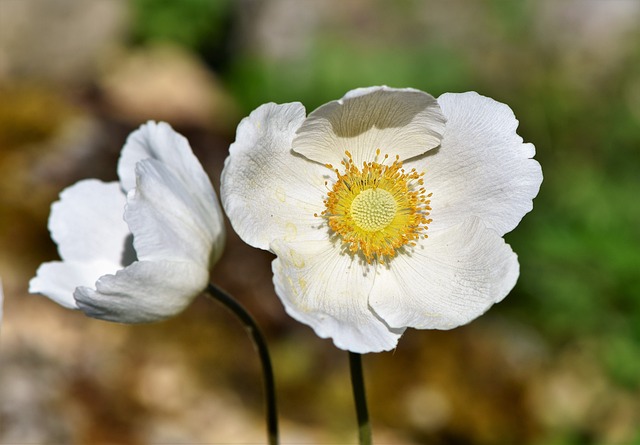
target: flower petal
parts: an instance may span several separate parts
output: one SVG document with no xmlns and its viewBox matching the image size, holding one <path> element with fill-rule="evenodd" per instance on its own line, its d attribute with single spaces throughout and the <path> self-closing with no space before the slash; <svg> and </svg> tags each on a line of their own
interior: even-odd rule
<svg viewBox="0 0 640 445">
<path fill-rule="evenodd" d="M 209 276 L 208 270 L 191 263 L 167 261 L 152 262 L 148 261 L 138 261 L 113 275 L 102 276 L 96 283 L 96 290 L 89 287 L 78 287 L 73 295 L 78 306 L 86 315 L 105 320 L 126 323 L 142 323 L 163 320 L 179 313 L 206 287 Z"/>
<path fill-rule="evenodd" d="M 525 214 L 532 209 L 532 200 L 538 193 L 543 178 L 539 163 L 532 158 L 535 152 L 533 144 L 523 144 L 522 138 L 516 134 L 518 122 L 509 106 L 472 92 L 460 94 L 443 94 L 438 100 L 447 119 L 447 124 L 441 147 L 417 161 L 426 168 L 425 186 L 433 195 L 431 202 L 433 221 L 428 231 L 433 232 L 458 224 L 467 217 L 473 215 L 480 217 L 487 226 L 502 235 L 514 229 Z M 414 167 L 413 163 L 406 163 L 407 168 Z"/>
<path fill-rule="evenodd" d="M 214 192 L 210 185 L 208 190 L 193 189 L 190 183 L 182 180 L 175 169 L 155 159 L 146 159 L 136 164 L 137 186 L 129 192 L 125 218 L 134 236 L 134 244 L 139 260 L 159 261 L 164 260 L 193 262 L 206 270 L 221 255 L 224 238 L 224 228 L 221 211 Z"/>
<path fill-rule="evenodd" d="M 373 271 L 369 271 L 350 256 L 340 254 L 340 249 L 327 240 L 290 243 L 275 241 L 271 248 L 278 256 L 272 264 L 276 292 L 282 301 L 288 314 L 297 320 L 312 327 L 318 336 L 325 338 L 331 337 L 338 348 L 360 353 L 377 352 L 394 348 L 404 329 L 392 330 L 373 313 L 367 303 L 368 295 L 373 283 Z"/>
<path fill-rule="evenodd" d="M 469 218 L 462 224 L 434 234 L 419 244 L 411 254 L 400 254 L 389 263 L 387 268 L 379 267 L 369 305 L 392 327 L 412 327 L 422 329 L 450 329 L 467 323 L 484 313 L 492 305 L 502 300 L 514 286 L 520 273 L 517 256 L 496 232 L 486 228 L 478 218 Z"/>
<path fill-rule="evenodd" d="M 97 279 L 103 275 L 116 272 L 120 267 L 116 264 L 106 261 L 76 262 L 78 261 L 67 261 L 63 262 L 53 262 L 43 263 L 38 269 L 35 277 L 30 280 L 29 285 L 29 293 L 38 293 L 46 296 L 62 306 L 73 309 L 78 309 L 75 301 L 73 297 L 74 292 L 77 286 L 93 286 Z"/>
<path fill-rule="evenodd" d="M 49 228 L 53 240 L 57 243 L 60 256 L 64 260 L 82 262 L 90 262 L 98 259 L 112 262 L 116 268 L 125 261 L 130 252 L 127 248 L 127 239 L 130 235 L 129 229 L 123 218 L 125 203 L 125 198 L 117 182 L 106 183 L 96 180 L 83 180 L 65 189 L 60 195 L 60 200 L 52 204 L 49 222 Z"/>
<path fill-rule="evenodd" d="M 155 159 L 167 165 L 181 181 L 202 196 L 210 194 L 213 190 L 209 179 L 198 160 L 193 153 L 187 139 L 173 130 L 169 123 L 149 121 L 137 130 L 130 134 L 122 150 L 118 165 L 118 173 L 123 190 L 127 192 L 136 186 L 136 180 L 135 165 L 140 161 L 146 159 Z"/>
<path fill-rule="evenodd" d="M 320 221 L 313 215 L 324 210 L 323 200 L 327 191 L 324 181 L 333 173 L 325 167 L 314 163 L 291 151 L 291 141 L 305 117 L 304 107 L 298 103 L 278 105 L 271 103 L 260 106 L 241 122 L 238 128 L 236 140 L 232 145 L 221 176 L 221 195 L 223 206 L 234 229 L 245 242 L 255 247 L 267 250 L 271 241 L 275 239 L 293 240 L 301 236 L 308 238 L 326 238 L 326 230 L 319 229 Z"/>
<path fill-rule="evenodd" d="M 349 151 L 352 155 L 356 165 L 361 165 L 363 161 L 373 161 L 377 149 L 381 150 L 382 154 L 399 155 L 401 160 L 417 156 L 439 145 L 445 126 L 445 119 L 435 98 L 424 92 L 413 89 L 397 89 L 384 86 L 358 89 L 348 92 L 342 99 L 325 104 L 313 111 L 303 123 L 293 141 L 293 150 L 321 164 L 329 163 L 337 167 L 345 157 L 345 151 Z"/>
</svg>

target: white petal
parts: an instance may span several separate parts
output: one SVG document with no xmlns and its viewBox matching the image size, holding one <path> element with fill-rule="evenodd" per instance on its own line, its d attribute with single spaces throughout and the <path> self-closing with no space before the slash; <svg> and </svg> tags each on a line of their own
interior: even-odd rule
<svg viewBox="0 0 640 445">
<path fill-rule="evenodd" d="M 64 262 L 52 262 L 44 263 L 38 268 L 36 276 L 29 281 L 29 292 L 42 294 L 59 304 L 68 308 L 77 309 L 76 303 L 73 297 L 73 294 L 77 286 L 93 286 L 97 279 L 103 275 L 107 274 L 114 273 L 121 267 L 117 264 L 106 261 L 99 261 L 83 262 L 68 261 Z"/>
<path fill-rule="evenodd" d="M 392 327 L 412 327 L 422 329 L 450 329 L 467 323 L 487 311 L 491 305 L 502 300 L 514 286 L 520 273 L 517 256 L 495 231 L 485 228 L 478 218 L 470 218 L 462 224 L 432 235 L 417 246 L 412 254 L 401 254 L 391 260 L 387 268 L 378 267 L 375 285 L 370 300 L 371 307 Z"/>
<path fill-rule="evenodd" d="M 426 168 L 425 185 L 428 191 L 433 193 L 431 200 L 433 222 L 430 226 L 430 233 L 462 222 L 466 217 L 474 215 L 480 217 L 486 225 L 502 235 L 514 229 L 524 215 L 532 209 L 532 199 L 537 195 L 542 179 L 540 164 L 532 158 L 535 152 L 533 144 L 523 144 L 522 138 L 516 134 L 518 122 L 509 106 L 471 92 L 462 94 L 444 94 L 438 100 L 447 119 L 447 124 L 441 147 L 417 161 Z M 413 167 L 408 162 L 406 167 Z"/>
<path fill-rule="evenodd" d="M 96 284 L 97 290 L 87 287 L 79 287 L 74 294 L 78 307 L 88 316 L 105 320 L 126 323 L 142 323 L 162 320 L 179 313 L 206 287 L 209 275 L 208 270 L 198 267 L 192 263 L 161 261 L 155 262 L 139 261 L 114 274 L 101 277 Z"/>
<path fill-rule="evenodd" d="M 333 172 L 291 151 L 291 141 L 305 117 L 304 107 L 298 103 L 278 105 L 271 103 L 259 107 L 239 124 L 235 141 L 232 145 L 221 176 L 221 195 L 223 206 L 235 231 L 248 244 L 266 250 L 273 239 L 295 240 L 301 237 L 305 239 L 326 237 L 326 229 L 319 229 L 321 220 L 313 215 L 324 210 L 323 200 L 327 192 L 324 182 Z"/>
<path fill-rule="evenodd" d="M 129 229 L 123 218 L 125 203 L 125 198 L 117 182 L 106 183 L 96 180 L 83 180 L 65 189 L 60 195 L 60 200 L 52 205 L 49 221 L 49 229 L 53 239 L 57 244 L 61 259 L 80 262 L 85 261 L 90 262 L 98 259 L 108 261 L 117 264 L 122 264 L 127 254 L 127 238 L 130 234 Z"/>
<path fill-rule="evenodd" d="M 224 233 L 221 212 L 212 188 L 205 192 L 191 188 L 191 184 L 183 181 L 171 167 L 154 159 L 148 159 L 136 163 L 137 187 L 129 192 L 125 218 L 134 236 L 134 246 L 140 260 L 160 261 L 165 260 L 194 262 L 201 267 L 207 269 L 210 265 L 221 253 Z M 210 261 L 212 251 L 214 258 Z"/>
<path fill-rule="evenodd" d="M 341 255 L 339 246 L 333 246 L 329 240 L 292 243 L 275 242 L 271 249 L 279 256 L 272 263 L 276 292 L 282 301 L 288 314 L 297 320 L 312 327 L 318 336 L 325 338 L 331 337 L 338 348 L 360 353 L 377 352 L 394 348 L 403 330 L 392 330 L 379 319 L 370 309 L 367 302 L 369 292 L 373 283 L 373 271 L 367 272 L 366 268 L 348 255 Z"/>
<path fill-rule="evenodd" d="M 325 104 L 312 112 L 299 129 L 293 143 L 294 151 L 322 164 L 328 163 L 338 167 L 345 156 L 345 151 L 349 151 L 352 155 L 356 165 L 361 165 L 363 161 L 373 161 L 377 149 L 393 158 L 397 155 L 403 160 L 422 154 L 439 145 L 445 126 L 445 119 L 436 100 L 429 94 L 413 89 L 397 89 L 385 87 L 372 87 L 348 92 L 342 99 Z"/>
<path fill-rule="evenodd" d="M 122 150 L 118 165 L 118 173 L 122 188 L 127 192 L 136 186 L 135 166 L 140 160 L 149 159 L 155 159 L 169 166 L 177 177 L 199 194 L 204 195 L 210 194 L 212 190 L 211 182 L 198 160 L 193 153 L 187 139 L 175 131 L 166 123 L 149 121 L 137 130 L 130 134 Z"/>
</svg>

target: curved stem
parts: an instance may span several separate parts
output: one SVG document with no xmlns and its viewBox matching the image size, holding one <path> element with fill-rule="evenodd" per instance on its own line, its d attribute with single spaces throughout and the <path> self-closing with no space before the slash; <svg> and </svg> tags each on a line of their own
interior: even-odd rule
<svg viewBox="0 0 640 445">
<path fill-rule="evenodd" d="M 255 347 L 259 355 L 262 367 L 264 382 L 266 405 L 266 415 L 268 439 L 269 445 L 277 445 L 279 440 L 277 410 L 274 377 L 270 358 L 265 338 L 258 326 L 256 322 L 246 309 L 227 293 L 213 284 L 209 284 L 206 290 L 210 296 L 223 304 L 239 318 L 245 327 L 252 339 Z"/>
<path fill-rule="evenodd" d="M 372 431 L 368 413 L 365 390 L 363 373 L 361 355 L 357 353 L 349 352 L 349 359 L 351 375 L 351 380 L 358 424 L 359 440 L 359 445 L 372 445 Z"/>
</svg>

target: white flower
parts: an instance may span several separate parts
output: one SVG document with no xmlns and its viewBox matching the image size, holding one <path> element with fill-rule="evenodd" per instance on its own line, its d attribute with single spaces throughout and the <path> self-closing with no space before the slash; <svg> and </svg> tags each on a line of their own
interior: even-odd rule
<svg viewBox="0 0 640 445">
<path fill-rule="evenodd" d="M 300 103 L 262 105 L 241 122 L 222 173 L 221 200 L 235 230 L 246 243 L 276 253 L 273 268 L 275 289 L 290 316 L 311 326 L 320 337 L 331 337 L 337 347 L 361 353 L 393 349 L 405 328 L 448 329 L 467 323 L 504 298 L 514 286 L 520 271 L 516 256 L 502 238 L 529 212 L 542 180 L 540 165 L 533 159 L 534 147 L 515 134 L 518 123 L 509 107 L 475 93 L 445 94 L 437 99 L 419 90 L 376 87 L 352 90 L 341 99 L 323 105 L 308 116 Z"/>
<path fill-rule="evenodd" d="M 129 323 L 149 322 L 167 318 L 183 310 L 208 284 L 210 268 L 223 251 L 224 229 L 221 210 L 209 179 L 191 149 L 186 139 L 165 123 L 148 122 L 129 136 L 122 150 L 118 165 L 119 182 L 106 183 L 96 180 L 83 180 L 64 190 L 57 202 L 53 204 L 49 221 L 49 229 L 63 261 L 42 264 L 30 283 L 29 292 L 43 294 L 65 307 L 82 310 L 86 315 L 106 320 Z"/>
</svg>

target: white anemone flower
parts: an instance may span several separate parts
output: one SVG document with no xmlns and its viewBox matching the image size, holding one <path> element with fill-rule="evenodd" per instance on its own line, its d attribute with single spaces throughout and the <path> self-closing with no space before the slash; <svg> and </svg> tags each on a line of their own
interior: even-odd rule
<svg viewBox="0 0 640 445">
<path fill-rule="evenodd" d="M 80 309 L 90 317 L 125 323 L 139 323 L 161 320 L 181 312 L 208 285 L 210 268 L 221 254 L 224 243 L 224 228 L 221 210 L 210 180 L 192 151 L 187 140 L 165 123 L 148 122 L 130 134 L 122 150 L 118 165 L 119 182 L 107 183 L 92 179 L 80 181 L 64 190 L 51 209 L 49 228 L 62 260 L 42 264 L 30 282 L 29 292 L 43 294 L 67 308 Z"/>
<path fill-rule="evenodd" d="M 221 199 L 235 231 L 250 245 L 273 252 L 277 256 L 272 265 L 276 292 L 290 316 L 311 326 L 320 337 L 333 339 L 336 346 L 359 354 L 393 349 L 406 328 L 450 329 L 470 322 L 512 291 L 520 272 L 517 257 L 501 236 L 515 228 L 536 197 L 543 177 L 539 163 L 533 159 L 534 147 L 515 133 L 518 123 L 510 107 L 472 92 L 434 97 L 419 90 L 373 87 L 351 90 L 342 99 L 325 104 L 306 116 L 302 103 L 261 105 L 240 123 L 222 174 Z"/>
</svg>

